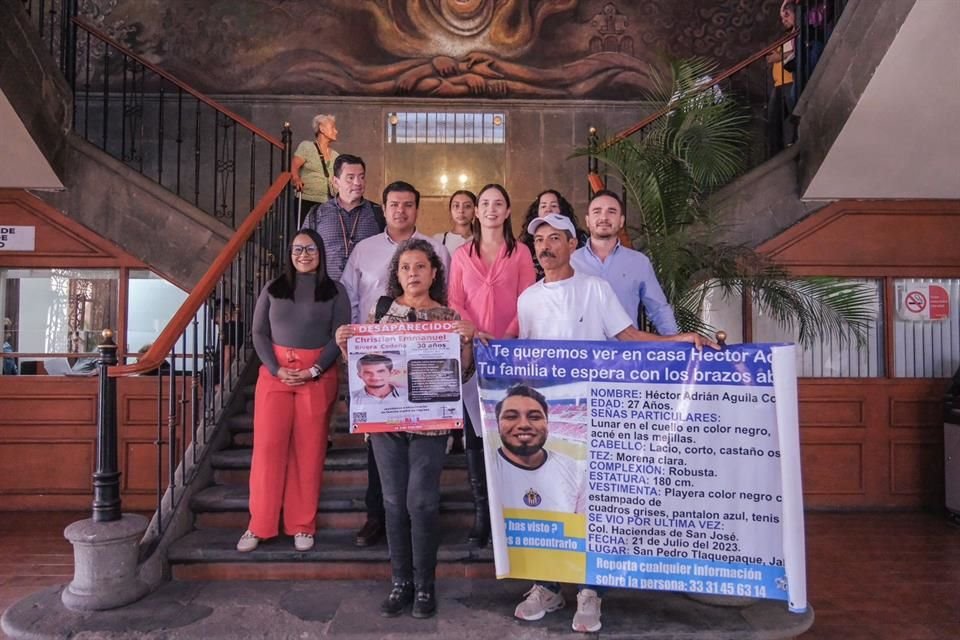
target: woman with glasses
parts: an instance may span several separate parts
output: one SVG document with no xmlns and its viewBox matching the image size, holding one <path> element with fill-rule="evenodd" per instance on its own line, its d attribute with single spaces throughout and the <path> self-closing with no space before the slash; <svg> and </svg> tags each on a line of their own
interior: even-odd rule
<svg viewBox="0 0 960 640">
<path fill-rule="evenodd" d="M 255 307 L 252 332 L 255 349 L 262 363 L 255 391 L 253 455 L 250 476 L 250 525 L 237 544 L 237 551 L 248 552 L 256 549 L 260 541 L 277 536 L 281 511 L 284 532 L 293 537 L 296 550 L 303 552 L 313 548 L 316 525 L 316 512 L 326 454 L 330 409 L 338 390 L 336 330 L 350 321 L 350 304 L 344 288 L 327 276 L 323 242 L 315 230 L 302 230 L 293 238 L 285 272 L 263 288 Z"/>
<path fill-rule="evenodd" d="M 392 569 L 392 589 L 381 605 L 381 614 L 388 617 L 397 616 L 412 604 L 412 617 L 429 618 L 436 612 L 435 575 L 440 535 L 439 518 L 440 478 L 444 462 L 448 431 L 420 431 L 372 433 L 371 441 L 383 488 L 387 535 Z M 424 239 L 412 238 L 402 243 L 395 252 L 389 267 L 386 300 L 390 305 L 384 312 L 374 311 L 368 321 L 384 324 L 417 322 L 456 321 L 461 338 L 461 358 L 462 380 L 471 375 L 474 368 L 472 342 L 475 330 L 471 323 L 461 320 L 457 312 L 446 306 L 446 287 L 443 265 L 430 242 Z M 337 340 L 345 359 L 347 355 L 347 341 L 354 333 L 354 326 L 346 325 L 337 331 Z"/>
<path fill-rule="evenodd" d="M 500 184 L 489 184 L 480 190 L 472 240 L 457 250 L 451 260 L 449 297 L 451 306 L 464 318 L 472 322 L 484 338 L 514 338 L 518 335 L 517 302 L 520 294 L 535 281 L 534 262 L 529 249 L 513 237 L 510 213 L 510 196 Z M 479 436 L 480 405 L 476 380 L 470 380 L 464 387 L 464 397 L 469 423 L 464 429 L 466 459 L 470 486 L 475 506 L 474 523 L 468 535 L 468 542 L 483 547 L 489 542 L 490 526 L 482 442 Z"/>
</svg>

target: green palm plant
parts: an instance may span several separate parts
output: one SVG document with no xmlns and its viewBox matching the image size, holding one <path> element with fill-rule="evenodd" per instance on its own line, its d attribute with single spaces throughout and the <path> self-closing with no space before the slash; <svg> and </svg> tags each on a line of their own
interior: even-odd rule
<svg viewBox="0 0 960 640">
<path fill-rule="evenodd" d="M 749 113 L 734 97 L 707 87 L 716 65 L 702 58 L 667 63 L 668 74 L 654 74 L 650 100 L 671 109 L 636 136 L 596 148 L 578 150 L 577 155 L 591 154 L 615 172 L 624 186 L 636 223 L 630 226 L 638 248 L 649 256 L 668 300 L 674 307 L 681 330 L 709 333 L 715 330 L 701 318 L 708 293 L 719 289 L 725 297 L 750 293 L 759 310 L 774 319 L 782 328 L 795 332 L 802 345 L 817 339 L 835 338 L 842 342 L 852 334 L 861 344 L 875 315 L 875 291 L 859 283 L 829 278 L 793 278 L 785 268 L 747 246 L 717 241 L 721 225 L 709 204 L 709 195 L 738 176 L 743 171 L 749 145 Z"/>
</svg>

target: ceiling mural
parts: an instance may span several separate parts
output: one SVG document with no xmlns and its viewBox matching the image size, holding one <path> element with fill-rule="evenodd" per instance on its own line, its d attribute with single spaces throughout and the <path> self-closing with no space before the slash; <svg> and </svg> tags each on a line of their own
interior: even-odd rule
<svg viewBox="0 0 960 640">
<path fill-rule="evenodd" d="M 771 41 L 778 33 L 778 0 L 463 0 L 84 0 L 80 9 L 89 19 L 155 63 L 210 93 L 237 93 L 514 98 L 571 98 L 636 99 L 649 87 L 651 70 L 664 56 L 711 56 L 724 66 L 733 64 Z"/>
</svg>

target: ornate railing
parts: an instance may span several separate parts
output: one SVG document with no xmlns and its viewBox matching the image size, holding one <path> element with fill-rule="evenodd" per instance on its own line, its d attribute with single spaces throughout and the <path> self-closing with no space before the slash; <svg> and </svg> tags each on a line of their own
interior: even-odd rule
<svg viewBox="0 0 960 640">
<path fill-rule="evenodd" d="M 737 64 L 712 77 L 708 77 L 691 92 L 691 96 L 703 95 L 707 99 L 722 96 L 732 97 L 741 102 L 749 112 L 749 126 L 753 141 L 743 169 L 748 170 L 758 166 L 793 142 L 788 139 L 779 144 L 771 139 L 770 128 L 776 125 L 771 119 L 781 114 L 789 120 L 792 108 L 808 80 L 832 31 L 848 0 L 800 0 L 797 4 L 796 28 Z M 633 125 L 604 140 L 595 128 L 590 129 L 587 146 L 593 152 L 600 151 L 628 138 L 636 136 L 643 138 L 654 123 L 667 116 L 678 104 L 671 103 L 640 120 Z M 588 153 L 587 164 L 590 193 L 613 186 L 607 170 L 594 155 Z M 792 86 L 789 90 L 774 92 L 775 73 L 770 60 L 775 58 L 786 59 L 793 56 L 792 72 L 781 72 L 780 84 L 786 75 Z"/>
<path fill-rule="evenodd" d="M 197 465 L 215 433 L 215 429 L 242 379 L 241 373 L 254 355 L 251 333 L 254 306 L 260 290 L 281 270 L 291 231 L 289 224 L 289 173 L 281 173 L 253 209 L 150 348 L 136 363 L 116 365 L 116 347 L 108 335 L 101 348 L 100 393 L 98 423 L 98 462 L 94 480 L 94 518 L 102 522 L 120 519 L 119 474 L 116 465 L 117 431 L 115 378 L 148 374 L 157 378 L 156 436 L 156 512 L 144 543 L 149 548 L 159 540 L 197 471 Z"/>
<path fill-rule="evenodd" d="M 73 130 L 83 138 L 135 170 L 233 228 L 242 220 L 237 216 L 253 209 L 257 200 L 289 165 L 283 141 L 261 130 L 247 120 L 139 56 L 105 32 L 77 17 L 77 0 L 24 0 L 24 4 L 52 56 L 56 59 L 73 92 Z"/>
</svg>

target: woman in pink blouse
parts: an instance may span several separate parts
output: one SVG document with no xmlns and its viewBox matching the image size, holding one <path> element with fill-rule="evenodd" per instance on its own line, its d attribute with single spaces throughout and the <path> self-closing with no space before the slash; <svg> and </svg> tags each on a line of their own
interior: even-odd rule
<svg viewBox="0 0 960 640">
<path fill-rule="evenodd" d="M 514 238 L 510 216 L 510 198 L 504 187 L 498 184 L 491 184 L 482 188 L 478 194 L 477 214 L 473 224 L 473 238 L 454 253 L 451 261 L 448 303 L 463 319 L 474 323 L 481 338 L 514 338 L 518 335 L 517 302 L 519 295 L 536 280 L 532 256 L 528 248 Z M 476 375 L 463 386 L 468 419 L 464 431 L 466 439 L 466 458 L 470 483 L 475 503 L 475 520 L 467 541 L 484 547 L 489 537 L 490 525 L 484 469 L 482 441 L 478 435 L 480 411 Z"/>
</svg>

